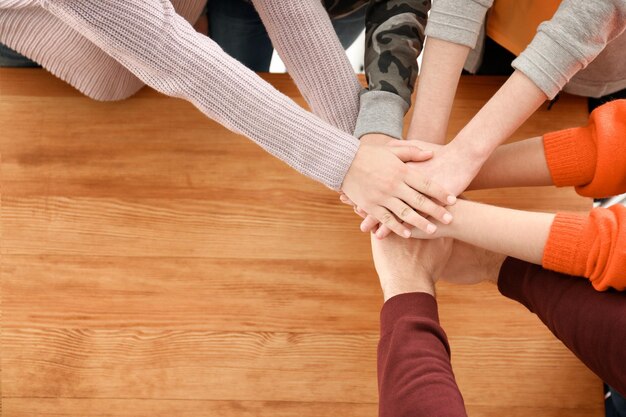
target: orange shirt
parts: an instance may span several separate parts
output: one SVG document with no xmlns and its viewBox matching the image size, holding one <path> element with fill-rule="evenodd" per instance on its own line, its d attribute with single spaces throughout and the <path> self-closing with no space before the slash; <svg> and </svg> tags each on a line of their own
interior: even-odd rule
<svg viewBox="0 0 626 417">
<path fill-rule="evenodd" d="M 486 30 L 487 35 L 499 44 L 516 55 L 519 55 L 527 46 L 536 34 L 537 28 L 543 21 L 550 20 L 560 5 L 560 0 L 496 0 L 489 12 Z"/>
<path fill-rule="evenodd" d="M 545 155 L 554 184 L 558 186 L 574 186 L 579 194 L 591 197 L 605 197 L 626 192 L 626 100 L 617 100 L 599 107 L 592 112 L 587 126 L 563 130 L 546 134 L 543 138 Z M 605 290 L 611 287 L 620 290 L 626 290 L 626 207 L 618 205 L 608 209 L 602 208 L 593 209 L 588 215 L 558 213 L 552 225 L 544 251 L 542 264 L 545 268 L 572 275 L 588 277 L 596 290 Z"/>
</svg>

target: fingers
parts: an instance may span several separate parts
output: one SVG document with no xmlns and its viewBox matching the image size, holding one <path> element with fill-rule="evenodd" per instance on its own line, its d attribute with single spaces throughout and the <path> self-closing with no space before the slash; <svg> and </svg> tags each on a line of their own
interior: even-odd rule
<svg viewBox="0 0 626 417">
<path fill-rule="evenodd" d="M 411 231 L 411 236 L 412 238 L 421 239 L 428 239 L 432 238 L 432 235 L 429 234 L 420 229 L 416 228 L 412 228 Z"/>
<path fill-rule="evenodd" d="M 377 207 L 372 214 L 384 225 L 398 235 L 402 237 L 407 238 L 411 237 L 411 233 L 410 229 L 400 223 L 397 219 L 395 215 L 384 207 Z"/>
<path fill-rule="evenodd" d="M 359 216 L 364 219 L 365 219 L 368 217 L 370 217 L 365 211 L 356 206 L 354 208 L 354 212 Z M 378 222 L 376 219 L 376 223 L 378 223 Z"/>
<path fill-rule="evenodd" d="M 363 232 L 367 232 L 374 233 L 378 239 L 383 239 L 390 235 L 393 232 L 386 226 L 380 224 L 378 220 L 374 216 L 368 215 L 363 221 L 360 226 L 360 230 Z"/>
<path fill-rule="evenodd" d="M 387 206 L 397 217 L 404 222 L 414 226 L 428 234 L 433 234 L 438 228 L 431 222 L 416 212 L 408 205 L 403 201 L 399 199 L 395 199 Z M 420 201 L 418 205 L 422 207 L 427 207 L 428 203 Z M 425 197 L 420 195 L 422 199 L 427 200 L 434 205 L 432 202 Z"/>
<path fill-rule="evenodd" d="M 374 232 L 375 234 L 378 239 L 383 239 L 390 235 L 392 233 L 391 230 L 386 227 L 386 226 L 383 225 L 379 227 Z"/>
<path fill-rule="evenodd" d="M 368 215 L 363 221 L 360 226 L 360 230 L 363 232 L 371 232 L 379 225 L 379 221 L 374 216 Z M 383 227 L 387 229 L 386 226 L 381 226 L 381 228 Z"/>
<path fill-rule="evenodd" d="M 414 170 L 410 170 L 405 179 L 406 184 L 415 190 L 425 195 L 433 198 L 445 205 L 453 205 L 456 201 L 456 196 L 447 191 L 442 187 L 435 183 L 429 178 L 423 176 Z M 417 209 L 420 210 L 420 207 L 412 206 Z M 411 201 L 407 203 L 413 205 Z"/>
<path fill-rule="evenodd" d="M 400 199 L 412 207 L 416 209 L 422 214 L 433 218 L 444 224 L 449 224 L 452 220 L 452 216 L 450 212 L 424 195 L 417 192 L 408 186 L 404 186 L 400 191 Z M 415 224 L 408 219 L 401 218 L 405 221 L 416 226 Z"/>
<path fill-rule="evenodd" d="M 355 207 L 356 206 L 353 201 L 349 198 L 343 193 L 341 193 L 339 198 L 342 203 Z"/>
<path fill-rule="evenodd" d="M 428 151 L 422 150 L 416 146 L 398 145 L 391 148 L 392 153 L 399 158 L 402 162 L 422 162 L 431 159 L 434 155 L 432 151 Z"/>
</svg>

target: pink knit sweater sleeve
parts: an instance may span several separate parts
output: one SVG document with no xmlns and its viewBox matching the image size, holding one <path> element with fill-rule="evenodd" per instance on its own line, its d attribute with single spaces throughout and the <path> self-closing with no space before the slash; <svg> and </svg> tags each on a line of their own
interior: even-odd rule
<svg viewBox="0 0 626 417">
<path fill-rule="evenodd" d="M 332 25 L 331 21 L 322 1 L 318 0 L 252 0 L 262 19 L 274 46 L 284 62 L 290 74 L 313 111 L 325 121 L 351 134 L 354 132 L 359 111 L 359 94 L 362 88 Z"/>
<path fill-rule="evenodd" d="M 123 65 L 146 84 L 165 94 L 189 100 L 204 113 L 232 130 L 250 138 L 272 154 L 283 160 L 300 172 L 336 190 L 340 187 L 358 148 L 358 140 L 310 114 L 225 53 L 210 39 L 196 32 L 189 23 L 176 13 L 171 3 L 166 0 L 41 0 L 41 6 L 87 38 Z"/>
</svg>

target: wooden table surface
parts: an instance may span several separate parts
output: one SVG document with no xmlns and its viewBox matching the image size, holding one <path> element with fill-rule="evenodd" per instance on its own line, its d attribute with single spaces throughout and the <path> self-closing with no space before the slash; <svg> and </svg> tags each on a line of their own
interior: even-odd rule
<svg viewBox="0 0 626 417">
<path fill-rule="evenodd" d="M 332 192 L 293 171 L 249 141 L 212 122 L 187 103 L 145 89 L 131 99 L 115 103 L 93 102 L 42 70 L 1 69 L 0 74 L 0 143 L 2 183 L 2 293 L 1 376 L 3 416 L 201 417 L 268 416 L 276 417 L 369 416 L 377 415 L 376 362 L 378 315 L 382 299 L 370 257 L 369 238 L 358 231 L 359 219 Z M 442 322 L 450 338 L 455 372 L 471 416 L 601 416 L 603 408 L 602 384 L 524 308 L 503 297 L 491 286 L 458 287 L 439 285 Z M 591 203 L 568 190 L 531 188 L 476 192 L 473 197 L 490 203 L 535 210 L 587 210 Z M 543 107 L 514 137 L 519 138 L 586 123 L 586 101 L 565 95 L 549 112 Z M 498 87 L 502 78 L 463 78 L 452 115 L 451 132 L 458 131 Z M 287 75 L 266 75 L 267 80 L 300 103 L 304 103 Z"/>
</svg>

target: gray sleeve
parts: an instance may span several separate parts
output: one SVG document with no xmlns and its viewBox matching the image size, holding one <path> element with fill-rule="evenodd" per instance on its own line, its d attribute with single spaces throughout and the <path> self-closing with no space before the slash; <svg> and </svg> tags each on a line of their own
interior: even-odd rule
<svg viewBox="0 0 626 417">
<path fill-rule="evenodd" d="M 476 45 L 482 25 L 484 21 L 487 10 L 492 6 L 494 0 L 434 0 L 428 21 L 425 32 L 427 36 L 458 44 L 464 45 L 474 49 Z"/>
<path fill-rule="evenodd" d="M 551 100 L 577 72 L 583 69 L 599 55 L 606 45 L 623 32 L 626 27 L 626 0 L 608 0 L 600 1 L 578 0 L 564 0 L 552 19 L 541 24 L 534 39 L 513 63 L 513 67 L 527 75 Z"/>
</svg>

